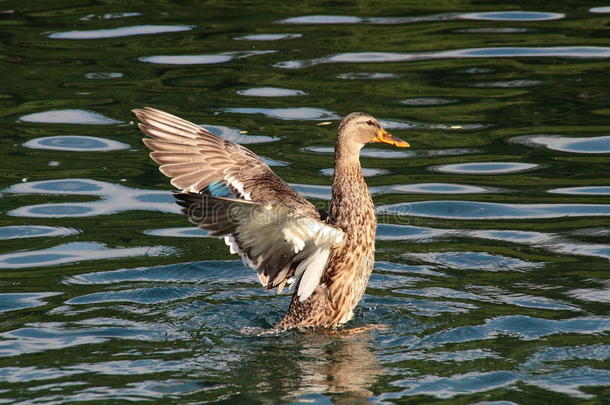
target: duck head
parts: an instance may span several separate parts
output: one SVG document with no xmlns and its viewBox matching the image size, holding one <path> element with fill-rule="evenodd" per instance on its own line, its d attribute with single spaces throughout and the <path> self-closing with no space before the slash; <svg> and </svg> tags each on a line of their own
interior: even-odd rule
<svg viewBox="0 0 610 405">
<path fill-rule="evenodd" d="M 409 143 L 392 135 L 381 126 L 375 118 L 365 113 L 359 112 L 355 112 L 348 115 L 344 118 L 339 126 L 338 133 L 338 140 L 359 145 L 361 147 L 366 144 L 378 142 L 379 143 L 384 143 L 403 148 L 410 147 Z"/>
</svg>

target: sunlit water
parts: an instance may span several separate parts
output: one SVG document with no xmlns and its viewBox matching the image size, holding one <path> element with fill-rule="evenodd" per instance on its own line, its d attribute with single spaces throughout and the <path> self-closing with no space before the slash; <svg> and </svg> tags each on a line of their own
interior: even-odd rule
<svg viewBox="0 0 610 405">
<path fill-rule="evenodd" d="M 544 8 L 486 3 L 361 2 L 351 3 L 232 3 L 166 2 L 20 2 L 0 1 L 3 87 L 0 95 L 2 164 L 0 224 L 0 403 L 363 403 L 449 403 L 470 404 L 609 403 L 610 399 L 610 185 L 609 7 L 601 3 L 547 4 Z M 189 225 L 173 202 L 168 182 L 150 161 L 130 109 L 150 105 L 188 118 L 226 139 L 248 145 L 296 189 L 321 206 L 328 205 L 335 129 L 341 117 L 352 111 L 367 111 L 413 147 L 409 151 L 375 146 L 362 150 L 362 166 L 378 209 L 376 268 L 364 298 L 347 330 L 372 324 L 385 327 L 359 333 L 327 332 L 263 334 L 280 319 L 291 298 L 261 289 L 255 274 L 227 251 L 224 243 Z"/>
</svg>

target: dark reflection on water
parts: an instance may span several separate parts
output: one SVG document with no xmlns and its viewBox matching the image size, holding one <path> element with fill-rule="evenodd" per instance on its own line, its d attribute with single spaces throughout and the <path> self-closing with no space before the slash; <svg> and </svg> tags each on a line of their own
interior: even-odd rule
<svg viewBox="0 0 610 405">
<path fill-rule="evenodd" d="M 437 403 L 499 404 L 608 402 L 610 312 L 610 185 L 607 174 L 610 140 L 608 129 L 609 48 L 605 28 L 610 22 L 610 8 L 595 4 L 495 5 L 467 2 L 421 4 L 398 2 L 286 3 L 259 1 L 249 4 L 178 2 L 20 2 L 8 0 L 0 8 L 3 86 L 0 101 L 2 172 L 0 220 L 0 402 L 23 404 L 77 403 Z M 222 242 L 189 225 L 173 201 L 169 184 L 150 159 L 129 110 L 148 105 L 183 116 L 228 140 L 248 145 L 288 182 L 322 208 L 329 205 L 335 126 L 351 110 L 372 113 L 392 133 L 411 142 L 410 150 L 368 144 L 362 151 L 362 164 L 378 213 L 375 271 L 354 319 L 343 330 L 266 333 L 281 317 L 291 297 L 262 289 L 256 276 Z"/>
</svg>

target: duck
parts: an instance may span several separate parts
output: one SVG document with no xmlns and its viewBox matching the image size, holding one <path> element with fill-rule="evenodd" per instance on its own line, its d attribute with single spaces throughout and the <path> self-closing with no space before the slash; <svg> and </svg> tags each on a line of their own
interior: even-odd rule
<svg viewBox="0 0 610 405">
<path fill-rule="evenodd" d="M 146 136 L 142 141 L 151 151 L 149 157 L 159 165 L 159 169 L 179 191 L 173 191 L 176 201 L 191 222 L 207 232 L 209 236 L 223 238 L 231 253 L 240 255 L 245 265 L 254 269 L 262 286 L 269 290 L 277 289 L 278 295 L 288 284 L 293 290 L 288 310 L 273 330 L 313 327 L 331 329 L 339 328 L 353 318 L 355 309 L 364 293 L 373 269 L 375 249 L 376 217 L 373 201 L 362 173 L 360 151 L 366 144 L 381 143 L 401 148 L 410 147 L 409 143 L 392 135 L 372 116 L 362 112 L 353 112 L 343 118 L 338 127 L 335 143 L 331 201 L 328 211 L 320 210 L 279 177 L 260 157 L 242 145 L 223 139 L 198 125 L 163 111 L 150 107 L 132 110 L 139 121 L 138 126 Z"/>
</svg>

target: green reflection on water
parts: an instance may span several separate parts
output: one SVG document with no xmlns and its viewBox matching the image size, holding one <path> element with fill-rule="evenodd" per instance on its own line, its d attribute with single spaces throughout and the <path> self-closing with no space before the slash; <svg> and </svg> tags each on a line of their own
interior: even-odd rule
<svg viewBox="0 0 610 405">
<path fill-rule="evenodd" d="M 0 226 L 47 226 L 72 232 L 2 240 L 0 256 L 91 243 L 118 252 L 156 247 L 147 254 L 86 257 L 63 265 L 1 269 L 0 290 L 8 304 L 0 342 L 0 387 L 8 401 L 137 401 L 250 403 L 304 401 L 318 403 L 360 401 L 477 403 L 483 401 L 602 403 L 608 398 L 608 333 L 610 221 L 600 216 L 486 220 L 384 215 L 379 222 L 398 226 L 377 242 L 377 270 L 352 326 L 383 324 L 390 328 L 357 335 L 297 334 L 258 337 L 247 331 L 267 329 L 279 320 L 290 299 L 260 290 L 255 275 L 230 256 L 222 240 L 167 236 L 149 231 L 187 227 L 184 217 L 161 209 L 149 211 L 119 205 L 127 190 L 170 190 L 168 183 L 149 159 L 130 109 L 150 105 L 203 124 L 225 126 L 281 140 L 247 145 L 258 154 L 287 164 L 273 169 L 290 184 L 329 186 L 331 179 L 320 172 L 333 166 L 332 154 L 307 151 L 305 147 L 332 147 L 337 123 L 320 127 L 312 120 L 230 112 L 248 109 L 299 112 L 321 109 L 340 116 L 359 109 L 384 120 L 410 124 L 391 132 L 411 142 L 413 153 L 402 157 L 362 157 L 362 166 L 387 172 L 367 179 L 370 187 L 439 183 L 480 187 L 491 192 L 473 194 L 375 193 L 376 205 L 449 200 L 506 204 L 610 204 L 609 195 L 548 193 L 559 188 L 610 186 L 607 154 L 587 154 L 518 142 L 514 138 L 540 135 L 573 138 L 607 137 L 609 60 L 585 55 L 581 58 L 527 57 L 418 60 L 410 62 L 330 63 L 285 70 L 276 64 L 361 52 L 415 53 L 498 47 L 607 47 L 608 13 L 591 13 L 585 4 L 539 6 L 524 2 L 507 5 L 466 2 L 422 2 L 283 3 L 258 1 L 252 3 L 147 1 L 91 3 L 83 1 L 27 2 L 0 2 L 0 73 L 5 80 L 0 97 L 2 169 Z M 76 152 L 26 148 L 23 144 L 37 138 L 66 135 L 105 138 L 131 147 L 110 152 Z M 115 184 L 113 195 L 6 192 L 16 184 L 78 178 Z M 36 204 L 89 203 L 106 205 L 118 201 L 117 211 L 108 215 L 57 218 L 8 215 L 12 211 Z M 188 31 L 97 39 L 53 39 L 50 33 L 101 30 L 145 25 L 194 27 Z M 85 110 L 110 118 L 110 125 L 26 122 L 21 117 L 53 110 Z M 538 165 L 530 171 L 501 174 L 438 172 L 433 166 L 477 163 L 512 162 Z M 529 11 L 565 14 L 558 19 L 473 19 L 465 13 Z M 141 58 L 164 55 L 218 55 L 210 64 L 180 65 L 140 62 Z M 346 24 L 278 24 L 279 20 L 314 15 L 358 17 L 363 22 Z M 239 91 L 272 87 L 307 93 L 296 97 L 244 97 Z M 248 41 L 247 36 L 288 33 L 302 36 Z M 452 103 L 403 103 L 407 99 L 449 99 Z M 402 17 L 402 23 L 381 24 L 374 17 Z"/>
</svg>

